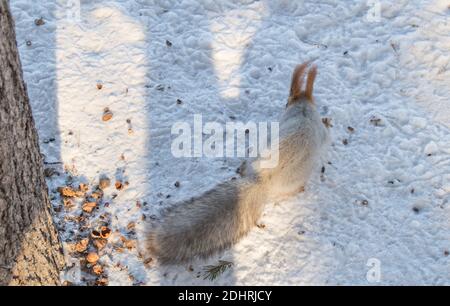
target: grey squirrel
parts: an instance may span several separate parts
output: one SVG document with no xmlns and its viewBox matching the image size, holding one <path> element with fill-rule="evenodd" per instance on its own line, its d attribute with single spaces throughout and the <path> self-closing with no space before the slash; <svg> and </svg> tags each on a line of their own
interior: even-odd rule
<svg viewBox="0 0 450 306">
<path fill-rule="evenodd" d="M 231 246 L 250 231 L 261 216 L 265 202 L 269 200 L 279 200 L 302 192 L 313 168 L 315 162 L 328 139 L 328 131 L 317 112 L 313 96 L 313 87 L 317 72 L 317 66 L 313 65 L 308 71 L 305 89 L 302 89 L 306 72 L 309 66 L 309 61 L 296 67 L 293 73 L 290 93 L 286 107 L 280 121 L 278 164 L 275 168 L 263 168 L 258 166 L 258 161 L 253 162 L 248 169 L 244 169 L 243 178 L 224 182 L 199 196 L 178 204 L 175 208 L 165 213 L 161 221 L 153 225 L 147 236 L 146 246 L 151 256 L 155 256 L 161 264 L 179 264 L 188 262 L 196 258 L 206 258 Z"/>
</svg>

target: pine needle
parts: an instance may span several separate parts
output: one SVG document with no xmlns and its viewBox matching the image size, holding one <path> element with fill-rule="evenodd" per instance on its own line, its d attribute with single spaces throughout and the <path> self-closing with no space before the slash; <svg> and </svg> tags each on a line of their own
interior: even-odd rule
<svg viewBox="0 0 450 306">
<path fill-rule="evenodd" d="M 222 274 L 228 269 L 232 267 L 234 265 L 232 262 L 220 260 L 218 265 L 211 265 L 204 267 L 204 280 L 210 279 L 208 280 L 212 281 L 214 280 Z"/>
</svg>

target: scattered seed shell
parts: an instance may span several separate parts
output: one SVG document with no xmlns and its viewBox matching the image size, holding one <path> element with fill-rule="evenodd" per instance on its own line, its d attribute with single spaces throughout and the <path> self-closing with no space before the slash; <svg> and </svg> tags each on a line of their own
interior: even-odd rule
<svg viewBox="0 0 450 306">
<path fill-rule="evenodd" d="M 59 186 L 58 191 L 61 195 L 61 196 L 68 197 L 76 197 L 76 192 L 70 187 L 60 187 Z"/>
<path fill-rule="evenodd" d="M 97 203 L 95 202 L 85 202 L 82 207 L 82 210 L 88 213 L 91 213 L 93 210 L 97 205 Z"/>
<path fill-rule="evenodd" d="M 80 190 L 76 190 L 75 192 L 75 196 L 80 198 L 85 196 L 85 192 L 84 192 Z"/>
<path fill-rule="evenodd" d="M 87 262 L 92 264 L 95 263 L 99 260 L 99 257 L 97 253 L 93 252 L 89 253 L 86 257 Z"/>
<path fill-rule="evenodd" d="M 105 123 L 106 122 L 112 119 L 113 115 L 113 113 L 109 111 L 107 112 L 105 112 L 102 117 L 102 119 Z"/>
<path fill-rule="evenodd" d="M 89 240 L 88 238 L 85 238 L 80 241 L 76 243 L 75 248 L 76 251 L 80 253 L 85 252 L 88 246 Z"/>
<path fill-rule="evenodd" d="M 95 283 L 98 286 L 107 286 L 108 284 L 108 279 L 103 277 L 98 279 L 97 279 Z"/>
<path fill-rule="evenodd" d="M 117 190 L 121 190 L 123 189 L 123 185 L 121 181 L 116 181 L 115 183 L 115 187 Z"/>
<path fill-rule="evenodd" d="M 92 267 L 92 271 L 95 273 L 93 274 L 100 275 L 103 273 L 103 267 L 101 265 L 97 264 Z"/>
<path fill-rule="evenodd" d="M 100 230 L 100 234 L 101 238 L 107 239 L 111 234 L 112 233 L 111 229 L 105 226 L 102 226 Z"/>
<path fill-rule="evenodd" d="M 107 244 L 107 240 L 105 239 L 95 239 L 94 241 L 93 239 L 93 244 L 98 250 L 102 250 Z"/>
<path fill-rule="evenodd" d="M 91 233 L 91 237 L 95 239 L 101 238 L 101 233 L 99 231 L 95 230 L 94 229 Z"/>
<path fill-rule="evenodd" d="M 68 208 L 72 208 L 74 205 L 72 201 L 73 200 L 71 200 L 68 198 L 63 198 L 63 203 L 64 207 Z"/>
<path fill-rule="evenodd" d="M 101 190 L 97 190 L 91 194 L 91 197 L 97 200 L 102 198 L 103 196 L 103 192 Z"/>
</svg>

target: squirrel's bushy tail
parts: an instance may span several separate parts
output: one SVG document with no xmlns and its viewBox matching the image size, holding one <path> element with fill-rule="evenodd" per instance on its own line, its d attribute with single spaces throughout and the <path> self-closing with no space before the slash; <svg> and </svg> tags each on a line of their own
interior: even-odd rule
<svg viewBox="0 0 450 306">
<path fill-rule="evenodd" d="M 148 237 L 147 246 L 151 254 L 157 257 L 161 264 L 176 264 L 186 262 L 194 258 L 206 258 L 233 245 L 254 226 L 262 213 L 264 201 L 266 198 L 265 189 L 262 182 L 248 179 L 241 179 L 224 182 L 200 196 L 180 204 L 165 214 L 160 222 L 151 229 Z"/>
</svg>

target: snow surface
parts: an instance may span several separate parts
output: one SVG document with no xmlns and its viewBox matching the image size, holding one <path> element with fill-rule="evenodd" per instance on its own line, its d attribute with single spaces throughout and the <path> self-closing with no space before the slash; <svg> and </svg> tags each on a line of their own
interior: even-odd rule
<svg viewBox="0 0 450 306">
<path fill-rule="evenodd" d="M 262 221 L 266 228 L 256 228 L 232 249 L 207 261 L 197 261 L 190 267 L 159 267 L 154 264 L 145 265 L 136 248 L 119 252 L 111 244 L 102 252 L 100 263 L 105 266 L 110 284 L 186 285 L 418 284 L 450 284 L 450 87 L 448 83 L 450 75 L 450 9 L 446 0 L 381 0 L 381 21 L 372 22 L 366 18 L 370 8 L 365 1 L 276 1 L 154 0 L 81 1 L 81 22 L 67 20 L 68 1 L 11 0 L 22 63 L 40 139 L 41 149 L 47 163 L 62 162 L 53 166 L 62 174 L 48 180 L 53 205 L 56 209 L 62 204 L 55 188 L 86 181 L 92 185 L 103 175 L 129 182 L 129 186 L 118 193 L 110 187 L 104 198 L 111 204 L 96 211 L 92 226 L 106 215 L 114 232 L 135 239 L 126 226 L 135 221 L 138 234 L 145 229 L 144 213 L 149 218 L 162 208 L 200 193 L 236 175 L 239 159 L 174 158 L 170 151 L 172 124 L 178 121 L 192 122 L 194 114 L 202 114 L 204 121 L 256 121 L 276 120 L 286 102 L 291 72 L 297 63 L 312 59 L 319 67 L 316 95 L 322 116 L 332 118 L 332 142 L 322 178 L 320 164 L 305 193 L 284 202 L 268 204 Z M 86 234 L 69 219 L 81 214 L 78 206 L 71 210 L 54 213 L 65 246 Z M 235 265 L 213 282 L 202 278 L 203 266 L 217 263 L 219 259 L 232 261 Z M 372 284 L 367 276 L 373 258 L 380 263 L 381 280 Z M 105 123 L 101 120 L 105 106 L 113 112 L 113 119 Z M 45 25 L 36 26 L 34 20 L 42 16 Z"/>
</svg>

